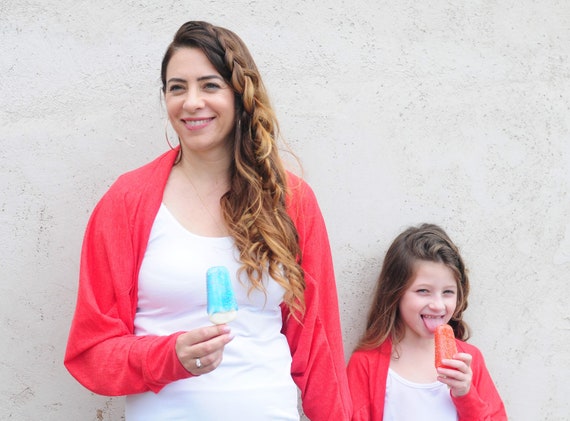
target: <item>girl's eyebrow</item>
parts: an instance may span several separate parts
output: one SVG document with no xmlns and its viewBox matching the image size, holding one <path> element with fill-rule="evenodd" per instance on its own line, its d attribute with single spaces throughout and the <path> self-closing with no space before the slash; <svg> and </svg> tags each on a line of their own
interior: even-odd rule
<svg viewBox="0 0 570 421">
<path fill-rule="evenodd" d="M 420 282 L 422 283 L 413 284 L 409 287 L 418 288 L 432 288 L 435 286 L 434 285 L 428 282 Z M 445 289 L 457 289 L 457 285 L 455 284 L 449 284 L 447 285 L 443 285 L 442 288 Z"/>
</svg>

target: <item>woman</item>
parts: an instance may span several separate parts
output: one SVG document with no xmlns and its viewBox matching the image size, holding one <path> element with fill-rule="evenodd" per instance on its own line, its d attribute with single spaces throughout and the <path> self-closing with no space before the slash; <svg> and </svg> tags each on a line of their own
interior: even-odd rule
<svg viewBox="0 0 570 421">
<path fill-rule="evenodd" d="M 78 299 L 64 363 L 73 376 L 92 392 L 107 395 L 127 395 L 126 420 L 233 419 L 254 420 L 299 419 L 297 408 L 297 385 L 301 392 L 304 412 L 311 420 L 350 419 L 351 405 L 346 378 L 335 283 L 327 232 L 315 196 L 308 185 L 284 169 L 276 147 L 278 127 L 257 67 L 240 38 L 230 31 L 204 22 L 187 22 L 179 29 L 164 56 L 161 73 L 165 101 L 170 123 L 178 135 L 180 145 L 141 168 L 121 176 L 99 202 L 89 222 L 82 251 Z M 229 267 L 239 307 L 237 318 L 229 324 L 211 325 L 206 314 L 205 274 L 209 266 Z"/>
</svg>

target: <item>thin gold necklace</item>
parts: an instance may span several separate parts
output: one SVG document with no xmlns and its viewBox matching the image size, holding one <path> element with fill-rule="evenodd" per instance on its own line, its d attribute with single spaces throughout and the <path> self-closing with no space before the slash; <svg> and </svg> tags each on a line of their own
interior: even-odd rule
<svg viewBox="0 0 570 421">
<path fill-rule="evenodd" d="M 190 183 L 196 194 L 199 200 L 201 205 L 206 212 L 217 227 L 219 232 L 222 236 L 228 236 L 228 231 L 224 224 L 223 228 L 218 221 L 214 216 L 206 204 L 192 180 L 192 178 L 181 168 L 180 168 L 186 178 Z"/>
</svg>

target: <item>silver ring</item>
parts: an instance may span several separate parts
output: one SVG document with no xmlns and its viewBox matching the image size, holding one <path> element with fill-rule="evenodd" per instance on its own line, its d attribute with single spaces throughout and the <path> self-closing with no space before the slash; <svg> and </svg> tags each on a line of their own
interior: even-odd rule
<svg viewBox="0 0 570 421">
<path fill-rule="evenodd" d="M 196 368 L 199 369 L 202 367 L 202 362 L 201 364 L 200 358 L 196 358 L 195 361 Z"/>
</svg>

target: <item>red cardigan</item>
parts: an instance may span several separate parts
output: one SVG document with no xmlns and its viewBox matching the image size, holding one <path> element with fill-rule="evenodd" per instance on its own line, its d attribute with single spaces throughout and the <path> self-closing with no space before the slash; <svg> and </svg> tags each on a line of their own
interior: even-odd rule
<svg viewBox="0 0 570 421">
<path fill-rule="evenodd" d="M 354 409 L 353 421 L 381 421 L 383 417 L 387 377 L 392 349 L 392 342 L 388 339 L 380 347 L 370 350 L 358 350 L 353 353 L 349 361 L 347 370 Z M 473 378 L 469 393 L 461 397 L 451 397 L 459 415 L 459 421 L 500 421 L 507 420 L 506 412 L 502 401 L 486 367 L 481 353 L 475 346 L 456 339 L 458 351 L 471 354 L 473 358 L 471 368 L 473 372 Z"/>
<path fill-rule="evenodd" d="M 64 364 L 69 371 L 80 383 L 93 392 L 104 395 L 126 395 L 148 391 L 159 392 L 166 384 L 192 376 L 180 363 L 175 352 L 175 341 L 180 332 L 165 336 L 134 336 L 134 318 L 137 306 L 138 275 L 153 223 L 163 197 L 163 191 L 178 151 L 173 149 L 144 166 L 119 177 L 96 206 L 87 226 L 82 249 L 77 304 L 69 335 Z M 349 420 L 352 408 L 346 374 L 336 288 L 329 242 L 324 222 L 314 194 L 307 184 L 289 173 L 288 211 L 298 230 L 306 285 L 305 293 L 306 311 L 301 324 L 288 315 L 288 309 L 283 305 L 283 332 L 288 341 L 292 356 L 291 375 L 301 392 L 304 413 L 312 420 Z"/>
</svg>

